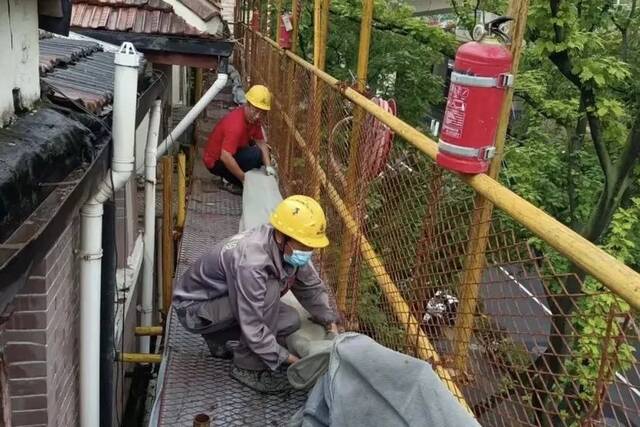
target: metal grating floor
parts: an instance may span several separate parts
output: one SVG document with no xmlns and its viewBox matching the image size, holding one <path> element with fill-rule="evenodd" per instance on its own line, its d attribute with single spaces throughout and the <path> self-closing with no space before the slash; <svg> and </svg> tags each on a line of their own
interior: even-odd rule
<svg viewBox="0 0 640 427">
<path fill-rule="evenodd" d="M 159 372 L 159 386 L 150 426 L 193 426 L 193 417 L 201 412 L 209 415 L 214 426 L 283 426 L 295 411 L 302 406 L 306 398 L 306 393 L 298 391 L 276 395 L 264 395 L 253 391 L 239 384 L 229 376 L 230 362 L 212 358 L 202 337 L 185 331 L 172 311 L 167 329 L 165 356 Z M 195 165 L 192 190 L 189 200 L 187 216 L 176 271 L 177 278 L 204 252 L 216 242 L 237 232 L 241 210 L 241 198 L 220 190 L 204 168 Z"/>
</svg>

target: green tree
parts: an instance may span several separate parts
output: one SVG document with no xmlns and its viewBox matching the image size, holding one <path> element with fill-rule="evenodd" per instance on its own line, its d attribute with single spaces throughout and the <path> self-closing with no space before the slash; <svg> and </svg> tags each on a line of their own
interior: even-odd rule
<svg viewBox="0 0 640 427">
<path fill-rule="evenodd" d="M 376 95 L 395 98 L 400 106 L 399 116 L 414 126 L 423 127 L 426 114 L 434 107 L 441 106 L 444 98 L 443 79 L 433 73 L 434 66 L 443 64 L 445 57 L 454 55 L 456 43 L 454 37 L 438 28 L 427 26 L 421 19 L 413 17 L 413 9 L 398 0 L 376 0 L 374 11 L 374 27 L 370 52 L 368 79 L 369 93 Z M 360 0 L 332 0 L 330 11 L 329 34 L 327 44 L 327 71 L 340 80 L 351 83 L 356 73 L 361 10 L 362 5 Z M 301 55 L 307 59 L 311 59 L 313 50 L 313 2 L 305 2 L 300 24 L 300 37 Z"/>
<path fill-rule="evenodd" d="M 640 240 L 640 231 L 629 212 L 635 211 L 640 190 L 637 167 L 640 156 L 640 85 L 635 77 L 640 71 L 638 35 L 640 20 L 636 0 L 617 6 L 606 0 L 531 0 L 525 47 L 515 95 L 525 103 L 523 116 L 512 124 L 503 180 L 517 192 L 636 269 L 640 266 L 640 261 L 634 242 Z M 563 372 L 577 376 L 586 384 L 598 372 L 597 342 L 602 342 L 605 332 L 605 318 L 612 306 L 620 308 L 626 306 L 617 298 L 600 294 L 602 286 L 559 257 L 551 255 L 556 270 L 576 272 L 578 279 L 569 279 L 550 306 L 555 313 L 550 352 L 538 361 L 538 371 L 549 373 L 539 375 L 533 388 L 537 390 L 551 390 L 553 395 L 537 395 L 532 403 L 540 409 L 538 421 L 544 421 L 544 406 L 554 399 L 563 401 L 568 391 L 581 398 L 559 404 L 567 412 L 582 413 L 595 392 L 584 385 L 578 390 L 568 390 L 569 377 L 553 387 L 550 383 Z M 458 1 L 461 22 L 468 26 L 472 6 Z M 507 3 L 486 3 L 478 7 L 498 13 L 504 12 Z M 630 362 L 629 348 L 620 349 L 619 368 Z M 574 328 L 581 336 L 571 344 L 567 338 Z M 565 363 L 561 361 L 570 351 L 575 357 Z M 553 253 L 538 241 L 533 241 L 548 253 Z M 575 298 L 582 292 L 588 297 Z M 573 311 L 577 315 L 570 321 Z"/>
</svg>

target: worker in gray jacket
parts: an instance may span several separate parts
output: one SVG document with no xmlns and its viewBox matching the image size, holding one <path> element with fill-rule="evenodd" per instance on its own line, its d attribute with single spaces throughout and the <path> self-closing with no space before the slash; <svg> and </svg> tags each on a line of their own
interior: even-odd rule
<svg viewBox="0 0 640 427">
<path fill-rule="evenodd" d="M 253 389 L 263 392 L 279 392 L 289 387 L 286 377 L 279 368 L 284 365 L 295 363 L 298 359 L 284 347 L 285 338 L 300 328 L 300 319 L 296 310 L 280 301 L 281 297 L 290 289 L 313 319 L 331 331 L 337 332 L 335 310 L 330 306 L 328 291 L 310 261 L 313 249 L 325 247 L 330 243 L 325 235 L 326 219 L 320 205 L 311 197 L 296 195 L 283 200 L 272 213 L 270 223 L 233 236 L 219 243 L 196 261 L 177 283 L 173 296 L 173 305 L 180 321 L 188 331 L 203 335 L 214 357 L 233 358 L 232 377 Z"/>
</svg>

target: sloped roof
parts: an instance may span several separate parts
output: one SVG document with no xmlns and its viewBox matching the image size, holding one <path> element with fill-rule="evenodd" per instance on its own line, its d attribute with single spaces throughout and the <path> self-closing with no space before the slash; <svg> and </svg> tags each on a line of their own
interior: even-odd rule
<svg viewBox="0 0 640 427">
<path fill-rule="evenodd" d="M 66 39 L 67 38 L 46 38 L 42 37 L 39 43 L 39 56 L 40 74 L 42 75 L 58 66 L 65 65 L 76 61 L 80 59 L 91 55 L 95 52 L 101 50 L 100 46 L 96 43 L 87 41 Z"/>
<path fill-rule="evenodd" d="M 210 20 L 216 16 L 220 16 L 222 8 L 220 2 L 212 0 L 177 0 L 196 14 L 200 18 L 205 22 Z"/>
<path fill-rule="evenodd" d="M 95 114 L 101 114 L 112 101 L 115 68 L 114 61 L 114 53 L 104 52 L 101 46 L 96 42 L 53 37 L 55 38 L 43 38 L 39 40 L 40 62 L 40 77 L 46 92 L 51 100 L 65 104 L 74 103 Z"/>
<path fill-rule="evenodd" d="M 71 20 L 71 27 L 83 29 L 104 30 L 145 34 L 154 34 L 208 38 L 212 38 L 212 36 L 197 29 L 175 13 L 172 6 L 161 0 L 73 0 L 73 6 Z"/>
</svg>

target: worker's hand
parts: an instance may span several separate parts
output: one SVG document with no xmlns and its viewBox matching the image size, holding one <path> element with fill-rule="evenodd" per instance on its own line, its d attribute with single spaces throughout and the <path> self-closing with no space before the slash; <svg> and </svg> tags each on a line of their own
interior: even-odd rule
<svg viewBox="0 0 640 427">
<path fill-rule="evenodd" d="M 276 172 L 274 168 L 271 166 L 266 166 L 265 171 L 267 176 L 276 176 Z"/>
<path fill-rule="evenodd" d="M 300 359 L 296 356 L 292 354 L 289 354 L 287 361 L 288 364 L 293 364 L 299 361 Z"/>
</svg>

